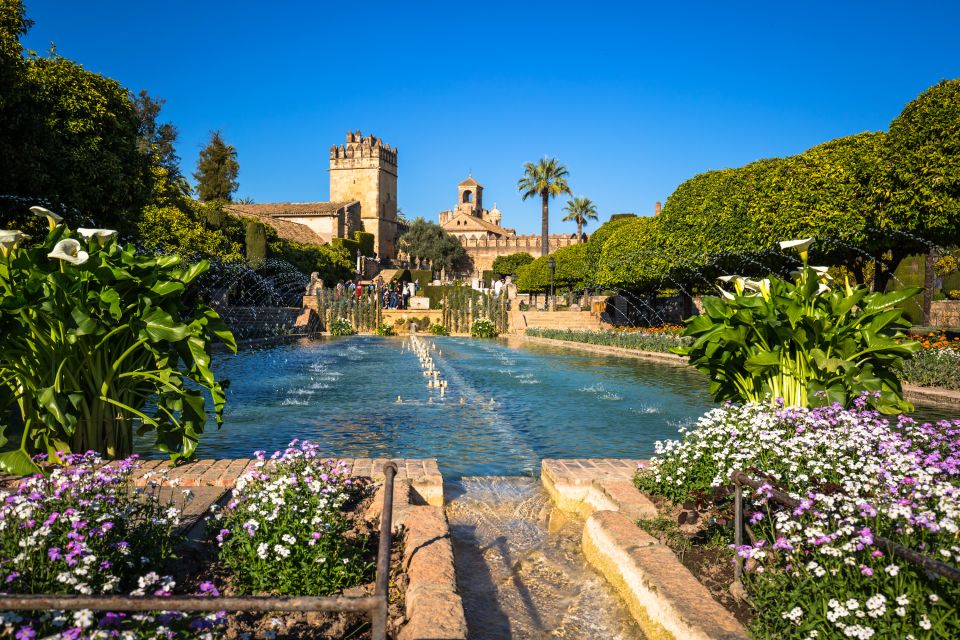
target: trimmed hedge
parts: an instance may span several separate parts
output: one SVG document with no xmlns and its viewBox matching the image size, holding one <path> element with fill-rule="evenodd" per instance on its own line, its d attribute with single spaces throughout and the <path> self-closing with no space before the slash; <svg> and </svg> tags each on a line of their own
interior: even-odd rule
<svg viewBox="0 0 960 640">
<path fill-rule="evenodd" d="M 578 287 L 584 284 L 586 244 L 578 244 L 560 248 L 547 256 L 542 256 L 519 270 L 516 284 L 519 291 L 530 292 L 543 292 L 549 290 L 550 284 L 549 257 L 553 257 L 556 263 L 553 281 L 555 287 Z"/>
<path fill-rule="evenodd" d="M 819 237 L 814 260 L 845 266 L 862 282 L 866 263 L 891 251 L 888 267 L 894 267 L 907 255 L 923 250 L 923 243 L 911 241 L 908 234 L 916 234 L 942 246 L 960 242 L 960 79 L 940 83 L 911 102 L 891 125 L 889 133 L 864 133 L 833 140 L 791 157 L 760 160 L 739 168 L 708 171 L 686 181 L 668 198 L 659 217 L 603 225 L 588 242 L 588 269 L 594 285 L 638 290 L 710 288 L 715 274 L 731 270 L 748 276 L 760 271 L 790 270 L 791 262 L 776 249 L 776 241 L 807 236 Z"/>
</svg>

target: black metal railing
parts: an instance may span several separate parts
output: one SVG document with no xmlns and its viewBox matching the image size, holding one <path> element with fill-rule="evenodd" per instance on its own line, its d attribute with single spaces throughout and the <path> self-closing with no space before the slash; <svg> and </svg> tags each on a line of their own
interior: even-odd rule
<svg viewBox="0 0 960 640">
<path fill-rule="evenodd" d="M 337 612 L 367 612 L 371 622 L 371 636 L 373 640 L 385 640 L 388 611 L 388 593 L 392 538 L 392 520 L 394 485 L 397 467 L 392 461 L 384 465 L 384 493 L 376 571 L 374 594 L 369 596 L 334 596 L 322 597 L 292 596 L 286 597 L 264 596 L 215 597 L 192 595 L 188 596 L 150 597 L 111 595 L 100 596 L 29 594 L 0 596 L 0 611 L 13 610 L 49 610 L 150 611 L 212 612 L 219 611 L 272 612 L 310 611 Z"/>
<path fill-rule="evenodd" d="M 779 490 L 772 487 L 769 482 L 762 482 L 749 477 L 741 471 L 735 470 L 730 474 L 735 486 L 734 499 L 734 542 L 738 550 L 742 546 L 744 526 L 742 486 L 747 486 L 757 490 L 764 484 L 771 488 L 767 491 L 773 501 L 792 509 L 800 506 L 800 501 Z M 960 582 L 960 570 L 917 552 L 896 542 L 875 534 L 873 538 L 878 547 L 885 549 L 888 553 L 931 572 L 956 582 Z M 737 552 L 734 581 L 739 583 L 743 570 L 743 557 Z"/>
</svg>

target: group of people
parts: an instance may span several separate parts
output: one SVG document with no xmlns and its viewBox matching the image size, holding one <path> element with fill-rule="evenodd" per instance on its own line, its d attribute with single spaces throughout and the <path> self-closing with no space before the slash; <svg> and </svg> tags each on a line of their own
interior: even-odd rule
<svg viewBox="0 0 960 640">
<path fill-rule="evenodd" d="M 420 287 L 418 282 L 414 281 L 404 283 L 398 281 L 385 283 L 382 277 L 378 276 L 374 281 L 364 285 L 359 279 L 355 281 L 347 280 L 338 282 L 335 288 L 335 300 L 355 299 L 359 302 L 365 295 L 367 300 L 372 301 L 378 296 L 383 308 L 394 309 L 408 309 L 410 298 L 417 295 Z"/>
</svg>

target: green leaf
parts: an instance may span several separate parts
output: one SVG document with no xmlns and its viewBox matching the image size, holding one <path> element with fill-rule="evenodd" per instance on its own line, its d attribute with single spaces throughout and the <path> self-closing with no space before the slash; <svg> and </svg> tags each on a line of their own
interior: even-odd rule
<svg viewBox="0 0 960 640">
<path fill-rule="evenodd" d="M 40 468 L 35 464 L 28 453 L 22 449 L 0 453 L 0 468 L 13 475 L 20 476 L 26 476 L 40 472 Z"/>
<path fill-rule="evenodd" d="M 769 369 L 780 365 L 780 354 L 775 351 L 763 351 L 746 359 L 744 363 L 744 368 L 749 372 L 755 374 L 761 373 Z"/>
<path fill-rule="evenodd" d="M 154 307 L 147 315 L 142 318 L 146 325 L 143 330 L 152 340 L 161 341 L 179 342 L 189 335 L 189 329 L 186 325 L 176 322 L 170 314 L 159 308 Z"/>
</svg>

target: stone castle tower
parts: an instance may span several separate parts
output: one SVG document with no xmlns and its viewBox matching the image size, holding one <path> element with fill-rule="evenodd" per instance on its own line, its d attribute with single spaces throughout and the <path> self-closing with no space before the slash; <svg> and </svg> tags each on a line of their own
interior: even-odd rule
<svg viewBox="0 0 960 640">
<path fill-rule="evenodd" d="M 396 243 L 399 233 L 397 217 L 397 150 L 371 134 L 364 138 L 359 130 L 355 132 L 347 132 L 345 145 L 332 145 L 330 152 L 330 201 L 335 202 L 359 201 L 361 218 L 364 230 L 375 235 L 375 250 L 378 256 L 392 259 L 396 254 Z"/>
</svg>

